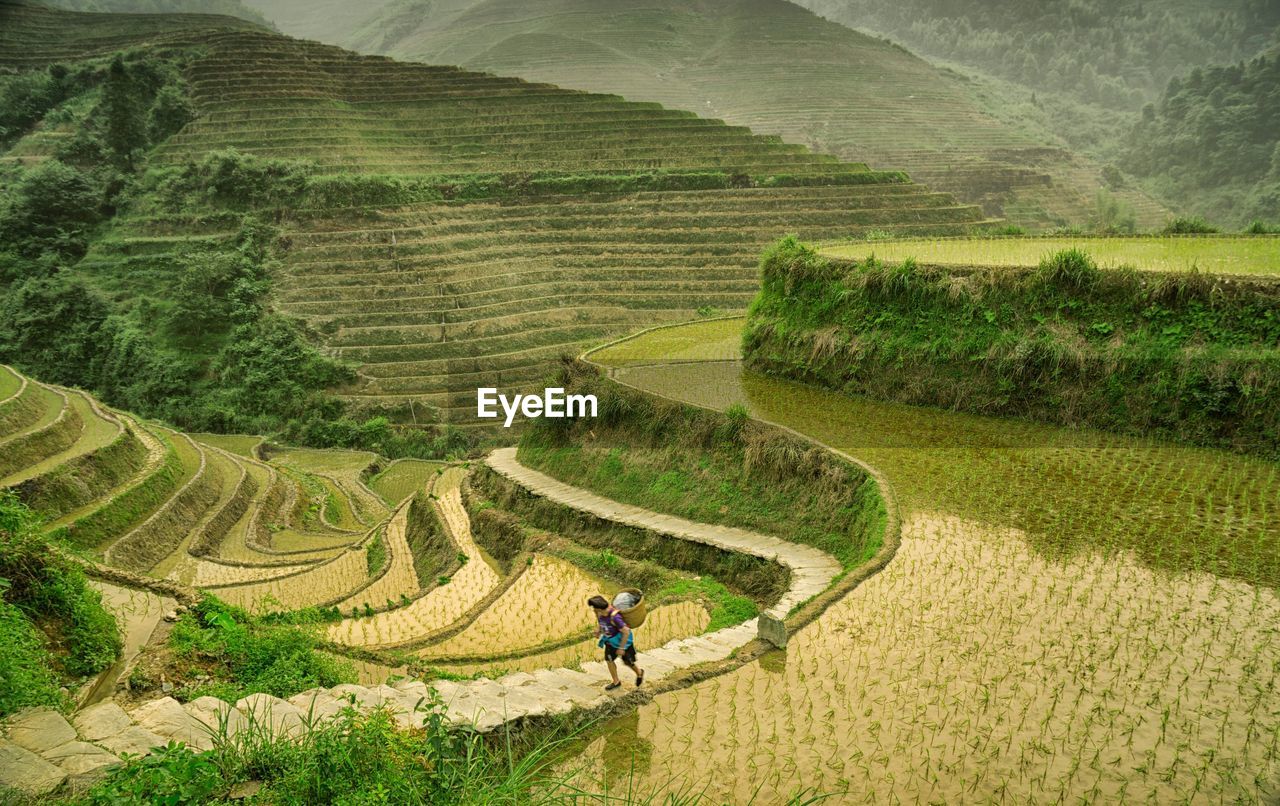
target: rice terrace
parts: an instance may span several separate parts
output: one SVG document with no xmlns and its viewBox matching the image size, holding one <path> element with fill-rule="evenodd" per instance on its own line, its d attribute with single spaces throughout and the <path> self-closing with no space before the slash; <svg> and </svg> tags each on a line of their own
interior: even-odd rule
<svg viewBox="0 0 1280 806">
<path fill-rule="evenodd" d="M 0 804 L 355 804 L 1280 803 L 1280 101 L 1280 8 L 1252 1 L 739 0 L 629 5 L 592 0 L 314 0 L 0 0 Z"/>
</svg>

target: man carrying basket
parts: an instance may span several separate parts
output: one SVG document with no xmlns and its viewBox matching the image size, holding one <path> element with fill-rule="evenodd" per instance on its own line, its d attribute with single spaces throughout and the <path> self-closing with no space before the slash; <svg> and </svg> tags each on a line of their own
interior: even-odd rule
<svg viewBox="0 0 1280 806">
<path fill-rule="evenodd" d="M 625 620 L 622 612 L 601 595 L 594 595 L 587 601 L 596 616 L 598 645 L 604 647 L 604 658 L 612 678 L 612 683 L 606 686 L 604 690 L 614 690 L 622 685 L 617 671 L 616 660 L 620 653 L 624 664 L 636 674 L 636 687 L 642 686 L 645 672 L 636 665 L 636 650 L 634 644 L 634 633 Z"/>
</svg>

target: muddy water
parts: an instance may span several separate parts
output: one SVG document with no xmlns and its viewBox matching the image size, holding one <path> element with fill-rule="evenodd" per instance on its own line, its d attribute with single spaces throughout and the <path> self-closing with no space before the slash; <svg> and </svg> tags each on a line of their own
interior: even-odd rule
<svg viewBox="0 0 1280 806">
<path fill-rule="evenodd" d="M 811 786 L 846 801 L 971 802 L 1262 800 L 1277 796 L 1280 705 L 1280 601 L 1274 593 L 1280 480 L 1275 465 L 1224 454 L 1021 423 L 856 400 L 747 374 L 731 363 L 619 368 L 620 379 L 671 396 L 719 408 L 740 401 L 758 415 L 790 426 L 876 465 L 889 478 L 903 511 L 903 544 L 892 563 L 795 636 L 785 653 L 656 700 L 603 732 L 582 757 L 596 783 L 629 772 L 634 749 L 636 786 L 704 791 L 713 800 L 774 802 Z M 1210 573 L 1223 570 L 1264 582 L 1262 587 Z"/>
<path fill-rule="evenodd" d="M 78 707 L 85 707 L 109 698 L 122 680 L 129 674 L 141 650 L 145 647 L 163 616 L 176 607 L 176 600 L 146 591 L 127 588 L 94 579 L 90 585 L 102 594 L 103 604 L 115 617 L 120 628 L 123 647 L 121 657 L 110 667 L 102 672 L 78 697 Z"/>
</svg>

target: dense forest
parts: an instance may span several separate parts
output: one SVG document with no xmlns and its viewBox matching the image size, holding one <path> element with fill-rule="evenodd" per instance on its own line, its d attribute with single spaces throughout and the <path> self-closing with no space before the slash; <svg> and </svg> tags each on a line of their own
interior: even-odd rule
<svg viewBox="0 0 1280 806">
<path fill-rule="evenodd" d="M 1169 0 L 1052 0 L 1034 4 L 1008 0 L 799 0 L 801 4 L 835 21 L 889 37 L 924 55 L 974 70 L 989 81 L 984 94 L 998 116 L 1033 121 L 1071 146 L 1107 163 L 1108 183 L 1115 189 L 1133 180 L 1175 210 L 1203 215 L 1226 227 L 1244 226 L 1254 219 L 1276 218 L 1275 184 L 1259 188 L 1269 170 L 1275 138 L 1267 132 L 1267 80 L 1274 82 L 1274 66 L 1245 64 L 1280 41 L 1280 5 L 1270 0 L 1226 0 L 1209 4 L 1190 4 Z M 1238 145 L 1247 153 L 1236 159 Z"/>
<path fill-rule="evenodd" d="M 1135 109 L 1161 92 L 1170 78 L 1183 73 L 1189 66 L 1231 62 L 1252 57 L 1276 40 L 1280 17 L 1280 5 L 1270 0 L 1244 0 L 1199 4 L 1152 0 L 1051 0 L 1033 3 L 1011 0 L 801 0 L 801 4 L 837 22 L 887 35 L 924 55 L 969 65 L 1036 90 L 1063 93 L 1081 101 L 1119 109 Z"/>
<path fill-rule="evenodd" d="M 1184 78 L 1173 78 L 1158 103 L 1145 105 L 1140 120 L 1126 140 L 1122 166 L 1132 174 L 1152 180 L 1162 196 L 1183 199 L 1187 210 L 1228 221 L 1280 220 L 1280 50 L 1265 56 L 1230 66 L 1193 70 Z"/>
<path fill-rule="evenodd" d="M 195 430 L 284 432 L 297 441 L 326 446 L 375 445 L 392 454 L 437 455 L 454 447 L 417 431 L 393 437 L 385 418 L 352 421 L 327 390 L 353 378 L 353 370 L 319 353 L 296 322 L 272 312 L 267 304 L 276 230 L 254 207 L 263 186 L 302 186 L 306 166 L 258 160 L 229 151 L 179 168 L 149 169 L 145 154 L 183 127 L 194 115 L 183 76 L 184 55 L 161 57 L 136 53 L 103 61 L 57 64 L 43 70 L 0 76 L 0 147 L 56 126 L 62 133 L 47 158 L 10 161 L 0 172 L 0 362 L 12 363 L 46 381 L 89 389 L 111 404 Z M 113 252 L 115 243 L 131 235 L 116 222 L 124 212 L 150 209 L 177 215 L 202 215 L 231 226 L 235 235 L 221 240 L 192 239 L 177 272 L 131 265 Z"/>
</svg>

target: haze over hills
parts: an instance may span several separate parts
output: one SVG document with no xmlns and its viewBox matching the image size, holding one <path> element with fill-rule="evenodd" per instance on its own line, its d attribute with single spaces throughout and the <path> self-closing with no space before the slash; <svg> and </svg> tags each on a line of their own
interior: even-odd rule
<svg viewBox="0 0 1280 806">
<path fill-rule="evenodd" d="M 1258 185 L 1268 171 L 1256 171 L 1254 151 L 1266 143 L 1267 113 L 1276 106 L 1234 86 L 1246 63 L 1280 44 L 1280 4 L 1263 0 L 1218 0 L 1196 4 L 1181 0 L 1048 0 L 1036 3 L 1009 0 L 801 0 L 800 4 L 835 21 L 900 42 L 928 58 L 1010 82 L 1010 88 L 992 101 L 1002 114 L 1035 119 L 1074 147 L 1106 164 L 1113 179 L 1119 179 L 1112 169 L 1120 168 L 1144 190 L 1182 212 L 1200 214 L 1222 226 L 1244 226 L 1254 219 L 1273 220 L 1280 212 L 1274 187 L 1263 192 Z M 1163 116 L 1167 99 L 1194 87 L 1198 70 L 1227 76 L 1217 102 L 1211 109 L 1173 121 L 1176 137 L 1161 135 L 1152 141 L 1148 105 Z M 1171 152 L 1196 152 L 1195 180 L 1187 181 L 1184 156 L 1164 159 Z M 1224 161 L 1211 156 L 1223 149 L 1242 151 L 1241 158 Z M 1197 181 L 1205 174 L 1217 174 L 1217 181 Z"/>
<path fill-rule="evenodd" d="M 240 0 L 49 0 L 48 5 L 58 8 L 76 11 L 115 13 L 150 13 L 154 14 L 177 13 L 188 13 L 226 15 L 238 17 L 266 27 L 272 26 L 262 14 L 248 7 Z"/>
<path fill-rule="evenodd" d="M 101 17 L 6 4 L 6 61 L 19 67 L 159 43 L 180 62 L 189 120 L 176 134 L 110 157 L 145 170 L 138 192 L 111 203 L 119 211 L 93 234 L 71 272 L 157 347 L 159 367 L 146 380 L 173 385 L 127 401 L 143 411 L 188 397 L 197 382 L 224 402 L 168 414 L 186 427 L 209 429 L 256 409 L 262 416 L 306 417 L 290 400 L 262 403 L 265 393 L 292 399 L 283 377 L 306 363 L 289 356 L 264 369 L 287 330 L 255 324 L 244 334 L 225 298 L 241 277 L 270 287 L 257 293 L 269 309 L 303 319 L 331 355 L 360 367 L 341 392 L 363 412 L 384 412 L 408 424 L 474 423 L 476 385 L 522 389 L 544 378 L 552 361 L 584 344 L 652 322 L 745 308 L 757 289 L 756 260 L 762 247 L 787 232 L 827 239 L 866 233 L 964 233 L 985 220 L 980 210 L 911 182 L 902 173 L 876 171 L 686 112 L 454 68 L 397 62 L 252 29 L 229 17 L 124 17 L 107 29 Z M 92 91 L 56 106 L 3 155 L 10 170 L 79 159 L 65 143 L 118 112 L 92 106 Z M 74 345 L 75 352 L 133 355 L 138 338 L 121 336 L 113 345 Z M 253 405 L 227 391 L 229 377 L 242 378 Z M 55 377 L 94 388 L 116 378 Z M 195 335 L 183 332 L 210 312 L 223 311 Z M 31 369 L 32 354 L 16 347 L 8 358 Z M 317 371 L 297 383 L 334 382 L 335 374 Z M 68 363 L 79 372 L 111 364 L 105 361 Z M 82 332 L 60 324 L 52 333 Z M 32 286 L 29 300 L 49 292 Z M 271 378 L 270 389 L 248 379 Z M 96 171 L 105 158 L 82 164 Z M 24 198 L 36 191 L 16 183 Z"/>
<path fill-rule="evenodd" d="M 1098 191 L 1104 188 L 1098 166 L 1043 137 L 999 121 L 986 113 L 964 77 L 936 68 L 900 48 L 827 21 L 785 0 L 736 0 L 730 3 L 660 1 L 625 7 L 596 0 L 551 0 L 534 4 L 504 0 L 385 3 L 354 31 L 348 18 L 329 26 L 305 17 L 298 3 L 257 0 L 252 4 L 288 32 L 334 41 L 361 51 L 470 67 L 689 109 L 878 167 L 898 167 L 924 182 L 983 206 L 986 212 L 1034 227 L 1086 222 L 1095 213 Z M 1161 224 L 1168 213 L 1137 191 L 1118 189 L 1118 195 L 1136 208 L 1141 225 Z"/>
</svg>

